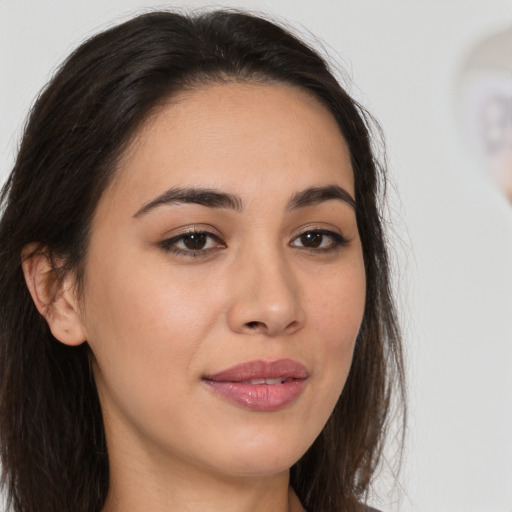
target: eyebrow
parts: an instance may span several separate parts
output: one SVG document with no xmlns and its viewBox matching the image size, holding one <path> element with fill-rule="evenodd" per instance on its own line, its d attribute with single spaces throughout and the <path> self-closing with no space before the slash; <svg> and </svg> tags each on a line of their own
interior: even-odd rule
<svg viewBox="0 0 512 512">
<path fill-rule="evenodd" d="M 142 206 L 134 215 L 135 218 L 147 213 L 156 207 L 167 204 L 191 203 L 213 208 L 226 208 L 241 211 L 243 206 L 241 198 L 233 194 L 218 191 L 214 189 L 200 188 L 172 188 Z"/>
<path fill-rule="evenodd" d="M 311 187 L 296 193 L 292 197 L 287 206 L 287 210 L 291 210 L 301 208 L 317 204 L 331 200 L 340 200 L 348 204 L 354 209 L 356 209 L 356 202 L 349 192 L 337 185 L 329 185 L 322 187 Z"/>
<path fill-rule="evenodd" d="M 162 205 L 186 203 L 191 204 L 197 204 L 212 208 L 225 208 L 239 211 L 243 211 L 243 201 L 238 195 L 222 192 L 214 189 L 204 188 L 192 188 L 171 188 L 154 199 L 144 204 L 133 216 L 135 218 L 139 217 Z M 294 210 L 310 206 L 331 200 L 341 200 L 356 209 L 356 202 L 346 190 L 337 185 L 330 185 L 321 187 L 310 187 L 293 195 L 287 205 L 287 210 Z"/>
</svg>

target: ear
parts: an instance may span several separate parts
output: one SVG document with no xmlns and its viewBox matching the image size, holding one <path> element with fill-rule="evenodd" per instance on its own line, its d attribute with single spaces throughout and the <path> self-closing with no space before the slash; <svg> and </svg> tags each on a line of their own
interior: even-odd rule
<svg viewBox="0 0 512 512">
<path fill-rule="evenodd" d="M 21 253 L 23 270 L 26 283 L 36 307 L 40 313 L 46 320 L 54 337 L 64 344 L 72 346 L 76 346 L 86 341 L 85 331 L 82 324 L 79 306 L 75 291 L 75 279 L 72 272 L 67 272 L 63 277 L 56 268 L 49 249 L 38 243 L 30 243 L 25 245 Z"/>
</svg>

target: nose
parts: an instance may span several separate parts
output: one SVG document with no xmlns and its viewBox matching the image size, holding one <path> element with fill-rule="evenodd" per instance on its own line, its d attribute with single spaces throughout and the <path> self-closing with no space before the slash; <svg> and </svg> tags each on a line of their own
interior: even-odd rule
<svg viewBox="0 0 512 512">
<path fill-rule="evenodd" d="M 251 255 L 239 256 L 231 276 L 231 300 L 227 314 L 229 327 L 235 332 L 246 334 L 262 334 L 268 336 L 290 335 L 301 329 L 305 321 L 305 315 L 300 298 L 300 288 L 291 266 L 281 254 L 276 250 L 271 255 L 268 250 L 264 255 L 258 251 L 251 251 Z"/>
</svg>

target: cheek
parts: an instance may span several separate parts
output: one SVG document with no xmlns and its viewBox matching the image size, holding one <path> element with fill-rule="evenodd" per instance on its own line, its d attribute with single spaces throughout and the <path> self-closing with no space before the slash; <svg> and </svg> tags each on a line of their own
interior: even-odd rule
<svg viewBox="0 0 512 512">
<path fill-rule="evenodd" d="M 95 357 L 95 377 L 105 417 L 114 425 L 135 425 L 149 437 L 153 435 L 147 428 L 171 423 L 170 411 L 188 409 L 193 388 L 189 384 L 197 380 L 198 360 L 201 354 L 201 344 L 216 318 L 215 304 L 207 290 L 199 288 L 198 283 L 177 281 L 176 275 L 171 276 L 168 268 L 164 271 L 151 266 L 118 265 L 96 262 L 94 275 L 88 276 L 85 298 L 86 324 L 89 344 Z"/>
<path fill-rule="evenodd" d="M 330 276 L 325 279 L 323 293 L 318 292 L 310 298 L 310 318 L 319 343 L 315 348 L 318 367 L 322 373 L 324 385 L 328 394 L 332 394 L 336 400 L 341 392 L 350 368 L 355 343 L 363 317 L 365 305 L 365 292 L 366 286 L 364 266 L 361 258 L 355 261 L 354 265 L 342 269 L 338 272 L 332 272 Z"/>
<path fill-rule="evenodd" d="M 113 340 L 118 343 L 138 345 L 143 340 L 145 350 L 162 342 L 169 346 L 169 341 L 178 336 L 189 336 L 191 342 L 210 320 L 215 303 L 211 301 L 212 290 L 206 287 L 207 281 L 199 277 L 194 279 L 189 275 L 182 272 L 171 272 L 164 259 L 156 258 L 156 263 L 149 258 L 136 254 L 132 256 L 125 252 L 122 256 L 105 261 L 99 258 L 91 259 L 89 266 L 95 271 L 87 276 L 86 305 L 86 321 L 92 338 L 103 337 L 106 342 Z"/>
<path fill-rule="evenodd" d="M 309 315 L 316 328 L 322 334 L 321 338 L 327 341 L 333 349 L 339 348 L 357 336 L 364 312 L 366 285 L 364 265 L 362 259 L 355 259 L 353 264 L 332 270 L 309 284 Z"/>
<path fill-rule="evenodd" d="M 213 279 L 200 271 L 188 272 L 172 272 L 166 260 L 160 257 L 148 262 L 147 256 L 130 253 L 127 249 L 121 257 L 107 259 L 96 257 L 91 251 L 89 267 L 95 271 L 86 276 L 85 307 L 86 330 L 89 344 L 96 359 L 99 380 L 103 381 L 118 404 L 124 409 L 131 407 L 127 400 L 149 407 L 152 400 L 160 401 L 179 400 L 190 392 L 188 385 L 197 379 L 204 361 L 205 341 L 212 332 L 217 332 L 219 319 L 222 315 L 222 298 L 225 294 L 218 284 L 221 279 Z M 162 389 L 175 389 L 175 393 L 162 394 Z M 156 403 L 158 409 L 164 405 Z"/>
</svg>

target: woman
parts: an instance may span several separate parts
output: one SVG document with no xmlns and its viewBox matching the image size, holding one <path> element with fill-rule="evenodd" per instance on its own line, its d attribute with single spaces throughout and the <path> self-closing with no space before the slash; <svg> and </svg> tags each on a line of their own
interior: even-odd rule
<svg viewBox="0 0 512 512">
<path fill-rule="evenodd" d="M 1 195 L 5 210 L 0 226 L 2 392 L 0 420 L 3 471 L 9 498 L 15 511 L 148 511 L 189 510 L 360 511 L 379 461 L 393 388 L 403 389 L 402 355 L 389 286 L 387 258 L 378 205 L 380 171 L 372 152 L 367 113 L 337 84 L 322 58 L 279 26 L 243 13 L 217 11 L 190 17 L 162 11 L 143 15 L 90 39 L 71 55 L 38 100 L 30 116 L 14 169 Z"/>
</svg>

